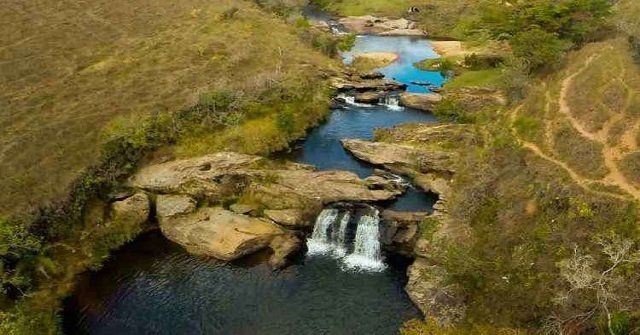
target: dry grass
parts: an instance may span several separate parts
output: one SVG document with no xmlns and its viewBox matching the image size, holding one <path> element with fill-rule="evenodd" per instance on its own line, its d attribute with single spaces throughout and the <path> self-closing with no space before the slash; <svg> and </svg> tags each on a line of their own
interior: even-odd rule
<svg viewBox="0 0 640 335">
<path fill-rule="evenodd" d="M 261 11 L 248 1 L 218 0 L 184 0 L 176 2 L 144 0 L 128 1 L 121 0 L 81 2 L 65 0 L 55 2 L 8 0 L 0 8 L 3 24 L 0 28 L 0 178 L 0 214 L 8 213 L 61 196 L 70 182 L 85 168 L 99 160 L 102 130 L 115 118 L 181 110 L 194 104 L 201 93 L 222 88 L 252 93 L 263 91 L 275 83 L 295 79 L 303 81 L 318 74 L 319 69 L 328 67 L 328 60 L 300 43 L 292 27 Z M 221 14 L 232 7 L 240 9 L 232 19 L 223 19 Z"/>
<path fill-rule="evenodd" d="M 574 170 L 580 175 L 592 179 L 600 179 L 605 177 L 608 171 L 605 166 L 602 154 L 603 147 L 600 143 L 584 138 L 569 124 L 565 123 L 554 133 L 555 147 L 556 153 Z"/>
<path fill-rule="evenodd" d="M 640 186 L 640 152 L 635 152 L 625 156 L 620 163 L 621 168 L 624 174 L 629 181 L 633 183 L 637 186 Z"/>
<path fill-rule="evenodd" d="M 640 127 L 640 67 L 633 61 L 632 52 L 625 38 L 620 38 L 587 45 L 582 49 L 571 54 L 564 70 L 552 75 L 535 89 L 514 116 L 514 123 L 521 139 L 528 142 L 527 147 L 535 146 L 541 153 L 566 169 L 582 185 L 597 191 L 611 187 L 635 198 L 640 198 L 640 190 L 637 185 L 633 164 L 637 162 L 628 154 L 637 150 Z M 530 120 L 529 129 L 521 129 L 522 119 Z M 607 187 L 592 188 L 588 185 L 602 185 Z M 620 192 L 606 192 L 616 196 Z"/>
</svg>

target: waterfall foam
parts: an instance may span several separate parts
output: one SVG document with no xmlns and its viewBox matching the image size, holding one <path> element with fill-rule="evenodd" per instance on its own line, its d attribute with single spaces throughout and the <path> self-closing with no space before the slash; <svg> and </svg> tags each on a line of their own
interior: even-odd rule
<svg viewBox="0 0 640 335">
<path fill-rule="evenodd" d="M 383 271 L 386 267 L 382 259 L 379 237 L 379 212 L 375 209 L 373 215 L 366 214 L 361 217 L 358 223 L 354 245 L 354 249 L 353 253 L 344 258 L 344 262 L 345 266 L 350 269 L 356 269 L 370 271 Z"/>
<path fill-rule="evenodd" d="M 343 257 L 347 254 L 348 250 L 347 242 L 347 238 L 346 234 L 347 234 L 348 223 L 350 222 L 351 216 L 349 212 L 345 212 L 340 220 L 338 229 L 334 230 L 334 254 L 338 257 Z"/>
<path fill-rule="evenodd" d="M 369 104 L 359 103 L 355 101 L 355 97 L 344 94 L 340 94 L 336 97 L 344 100 L 346 104 L 351 105 L 357 107 L 376 107 L 373 105 Z"/>
<path fill-rule="evenodd" d="M 352 209 L 345 209 L 329 208 L 322 211 L 318 217 L 311 238 L 307 240 L 308 255 L 325 255 L 335 257 L 342 260 L 345 269 L 368 271 L 383 271 L 386 267 L 382 258 L 379 238 L 379 211 L 374 208 L 367 208 L 358 220 L 353 245 L 353 252 L 349 254 L 350 249 L 349 232 L 349 224 L 352 220 Z"/>
<path fill-rule="evenodd" d="M 399 103 L 399 97 L 395 96 L 386 96 L 384 100 L 384 102 L 380 103 L 389 109 L 389 110 L 398 111 L 404 110 L 404 107 L 400 106 Z"/>
<path fill-rule="evenodd" d="M 336 220 L 339 214 L 339 209 L 329 208 L 331 209 L 324 209 L 317 218 L 311 238 L 307 240 L 308 254 L 313 255 L 320 254 L 324 254 L 332 250 L 332 246 L 331 239 L 329 235 L 329 230 L 331 226 Z"/>
</svg>

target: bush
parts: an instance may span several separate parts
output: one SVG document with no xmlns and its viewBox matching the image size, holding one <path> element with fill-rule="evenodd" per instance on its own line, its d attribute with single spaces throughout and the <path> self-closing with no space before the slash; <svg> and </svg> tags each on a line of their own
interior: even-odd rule
<svg viewBox="0 0 640 335">
<path fill-rule="evenodd" d="M 465 111 L 463 106 L 457 99 L 450 97 L 445 97 L 442 101 L 437 104 L 433 112 L 435 116 L 444 121 L 464 123 L 470 121 L 469 117 Z"/>
<path fill-rule="evenodd" d="M 513 54 L 517 57 L 524 59 L 528 64 L 530 69 L 535 70 L 552 65 L 560 58 L 564 50 L 563 43 L 555 34 L 547 32 L 539 28 L 534 28 L 516 34 L 512 40 L 511 45 L 513 49 Z"/>
<path fill-rule="evenodd" d="M 295 131 L 295 116 L 291 108 L 286 108 L 279 113 L 278 113 L 276 118 L 276 122 L 278 129 L 284 132 L 288 135 Z"/>
</svg>

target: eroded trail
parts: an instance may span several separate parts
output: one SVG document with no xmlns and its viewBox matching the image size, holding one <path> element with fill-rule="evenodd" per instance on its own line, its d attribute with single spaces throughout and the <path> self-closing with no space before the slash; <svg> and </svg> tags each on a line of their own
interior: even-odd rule
<svg viewBox="0 0 640 335">
<path fill-rule="evenodd" d="M 545 146 L 549 147 L 549 153 L 547 153 L 537 145 L 522 138 L 514 131 L 524 148 L 529 150 L 536 155 L 562 168 L 576 184 L 589 191 L 618 198 L 626 198 L 631 197 L 640 201 L 640 189 L 632 184 L 621 170 L 620 162 L 627 154 L 638 150 L 637 135 L 640 130 L 640 119 L 633 122 L 619 137 L 619 141 L 611 141 L 615 127 L 627 118 L 630 105 L 632 90 L 626 89 L 627 94 L 625 106 L 620 110 L 608 109 L 610 116 L 605 120 L 601 129 L 594 132 L 590 131 L 584 123 L 576 117 L 570 102 L 570 96 L 575 84 L 575 79 L 586 71 L 592 64 L 603 56 L 602 52 L 589 56 L 580 68 L 565 77 L 560 83 L 559 95 L 557 99 L 558 109 L 561 115 L 579 135 L 590 141 L 597 143 L 602 146 L 602 156 L 604 164 L 608 172 L 604 178 L 598 179 L 592 179 L 584 177 L 560 157 L 555 151 L 555 144 L 553 140 L 553 129 L 550 118 L 550 107 L 553 102 L 551 87 L 546 87 L 545 97 L 546 101 L 545 107 L 544 134 Z M 623 196 L 615 192 L 596 190 L 592 188 L 596 184 L 617 188 L 626 195 Z M 518 115 L 523 109 L 522 105 L 514 110 L 511 117 L 512 125 L 516 122 Z M 615 80 L 619 80 L 624 86 L 625 70 L 621 68 L 619 75 Z"/>
</svg>

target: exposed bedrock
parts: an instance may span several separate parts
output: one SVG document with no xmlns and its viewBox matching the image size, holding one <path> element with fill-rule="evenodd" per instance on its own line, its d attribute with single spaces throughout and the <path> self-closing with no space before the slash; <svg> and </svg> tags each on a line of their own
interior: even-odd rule
<svg viewBox="0 0 640 335">
<path fill-rule="evenodd" d="M 419 237 L 419 226 L 421 222 L 429 216 L 429 213 L 423 212 L 404 212 L 389 210 L 384 210 L 381 215 L 382 219 L 382 223 L 380 235 L 381 239 L 381 243 L 385 249 L 408 257 L 413 257 L 413 252 L 416 242 Z"/>
<path fill-rule="evenodd" d="M 339 23 L 346 27 L 350 31 L 357 34 L 374 34 L 386 36 L 426 36 L 426 33 L 422 30 L 418 28 L 415 22 L 403 18 L 397 19 L 392 19 L 384 17 L 377 17 L 369 15 L 363 16 L 350 16 L 339 19 Z"/>
<path fill-rule="evenodd" d="M 381 178 L 363 180 L 351 172 L 337 171 L 318 171 L 307 165 L 292 163 L 275 163 L 262 157 L 228 152 L 223 152 L 196 158 L 173 161 L 143 168 L 128 180 L 128 186 L 136 190 L 149 193 L 155 201 L 155 216 L 164 235 L 194 254 L 211 256 L 226 261 L 234 260 L 261 250 L 269 249 L 273 251 L 270 263 L 275 267 L 285 266 L 287 257 L 299 250 L 302 242 L 295 230 L 308 230 L 321 210 L 328 204 L 339 202 L 375 202 L 393 199 L 404 192 L 404 187 L 396 180 Z"/>
<path fill-rule="evenodd" d="M 442 95 L 435 93 L 429 93 L 425 94 L 421 93 L 405 93 L 400 94 L 400 104 L 403 106 L 424 111 L 433 111 L 436 105 L 443 100 Z"/>
<path fill-rule="evenodd" d="M 466 311 L 465 302 L 460 294 L 461 288 L 448 284 L 446 270 L 433 261 L 432 256 L 438 245 L 453 243 L 460 243 L 469 239 L 468 227 L 456 223 L 450 216 L 447 209 L 448 200 L 452 193 L 451 185 L 455 172 L 457 153 L 447 148 L 461 147 L 460 145 L 476 143 L 481 140 L 472 130 L 463 125 L 411 124 L 378 131 L 376 137 L 385 142 L 377 142 L 358 140 L 343 140 L 344 147 L 359 159 L 381 167 L 389 171 L 411 177 L 415 185 L 439 195 L 439 201 L 434 205 L 434 214 L 418 213 L 400 213 L 388 210 L 383 212 L 382 243 L 389 250 L 415 258 L 408 270 L 408 283 L 405 289 L 413 302 L 426 316 L 444 325 L 456 324 L 463 319 Z"/>
</svg>

